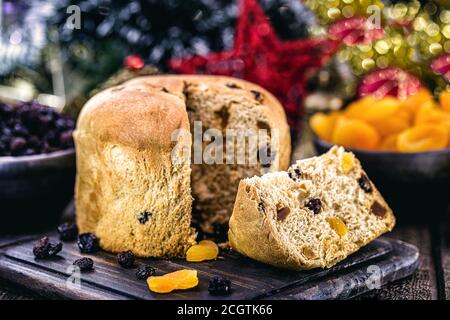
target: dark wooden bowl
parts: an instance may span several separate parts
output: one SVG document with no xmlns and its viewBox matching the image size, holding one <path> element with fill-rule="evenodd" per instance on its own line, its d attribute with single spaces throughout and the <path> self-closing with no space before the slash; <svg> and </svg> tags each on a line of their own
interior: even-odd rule
<svg viewBox="0 0 450 320">
<path fill-rule="evenodd" d="M 75 176 L 75 149 L 71 149 L 45 154 L 16 157 L 0 157 L 0 197 L 1 215 L 0 232 L 12 233 L 38 230 L 56 224 L 63 209 L 73 196 Z"/>
<path fill-rule="evenodd" d="M 348 149 L 353 152 L 361 162 L 365 170 L 402 221 L 427 221 L 440 215 L 450 204 L 450 149 L 417 153 L 408 153 L 372 151 Z M 326 152 L 333 146 L 329 143 L 315 137 L 314 144 L 316 149 L 319 154 Z"/>
</svg>

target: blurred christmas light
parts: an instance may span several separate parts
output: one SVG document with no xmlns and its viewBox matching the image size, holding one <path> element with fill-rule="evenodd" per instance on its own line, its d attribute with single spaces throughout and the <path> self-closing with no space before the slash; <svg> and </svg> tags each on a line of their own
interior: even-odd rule
<svg viewBox="0 0 450 320">
<path fill-rule="evenodd" d="M 450 53 L 450 1 L 432 0 L 425 3 L 417 0 L 403 1 L 393 4 L 384 5 L 378 1 L 368 0 L 359 1 L 337 0 L 330 1 L 326 0 L 306 0 L 307 5 L 318 14 L 321 22 L 328 26 L 330 37 L 335 40 L 338 35 L 344 44 L 337 56 L 340 61 L 347 62 L 352 68 L 354 75 L 361 76 L 373 70 L 392 67 L 404 69 L 414 73 L 425 81 L 432 83 L 439 89 L 446 85 L 434 75 L 439 74 L 444 75 L 448 73 L 441 71 L 435 73 L 431 72 L 430 63 L 445 53 Z M 381 20 L 381 27 L 384 33 L 375 37 L 369 37 L 370 31 L 360 27 L 363 23 L 350 25 L 347 21 L 355 21 L 356 17 L 362 21 L 368 21 L 372 18 L 370 6 L 378 6 Z M 350 18 L 341 14 L 328 15 L 324 12 L 343 10 L 350 12 L 347 6 L 351 6 L 354 16 Z M 356 37 L 356 29 L 360 32 Z M 352 31 L 346 31 L 346 26 Z"/>
</svg>

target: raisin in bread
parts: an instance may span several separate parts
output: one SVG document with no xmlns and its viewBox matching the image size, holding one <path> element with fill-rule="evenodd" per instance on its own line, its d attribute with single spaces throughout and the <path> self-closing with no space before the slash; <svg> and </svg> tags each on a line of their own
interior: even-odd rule
<svg viewBox="0 0 450 320">
<path fill-rule="evenodd" d="M 288 168 L 290 153 L 290 136 L 285 116 L 281 106 L 273 96 L 262 88 L 244 81 L 225 77 L 201 76 L 152 76 L 137 78 L 99 93 L 89 100 L 82 110 L 74 134 L 77 153 L 77 173 L 75 199 L 79 232 L 94 232 L 99 238 L 103 249 L 114 252 L 129 250 L 140 256 L 155 257 L 182 257 L 195 240 L 195 230 L 191 227 L 193 215 L 192 200 L 195 199 L 194 217 L 207 232 L 212 232 L 215 225 L 227 224 L 234 202 L 239 182 L 242 178 L 270 171 L 282 170 Z M 203 131 L 212 128 L 222 132 L 230 128 L 238 130 L 263 128 L 274 134 L 276 143 L 271 152 L 271 162 L 267 165 L 259 161 L 254 164 L 237 165 L 217 164 L 191 164 L 193 120 L 202 120 Z M 177 128 L 187 131 L 172 142 L 172 134 Z M 186 161 L 172 162 L 173 149 L 180 153 L 177 157 Z"/>
<path fill-rule="evenodd" d="M 244 255 L 259 261 L 279 267 L 298 270 L 332 266 L 371 241 L 394 227 L 395 218 L 391 210 L 362 168 L 359 162 L 352 153 L 347 152 L 341 147 L 334 147 L 322 156 L 298 161 L 285 172 L 268 173 L 260 177 L 247 178 L 241 181 L 233 213 L 230 221 L 229 238 L 232 248 Z"/>
</svg>

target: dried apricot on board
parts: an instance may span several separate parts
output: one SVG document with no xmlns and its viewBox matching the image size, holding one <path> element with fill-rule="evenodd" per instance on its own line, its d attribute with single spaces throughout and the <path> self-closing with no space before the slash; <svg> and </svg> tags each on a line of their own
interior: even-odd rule
<svg viewBox="0 0 450 320">
<path fill-rule="evenodd" d="M 446 128 L 441 125 L 431 124 L 425 124 L 423 125 L 415 126 L 403 132 L 398 136 L 397 143 L 397 147 L 398 151 L 403 152 L 419 152 L 435 150 L 442 149 L 446 147 L 448 143 L 448 133 Z"/>
<path fill-rule="evenodd" d="M 317 113 L 312 116 L 310 120 L 310 125 L 316 135 L 321 139 L 327 141 L 331 140 L 332 133 L 335 126 L 337 120 L 340 116 L 340 112 L 334 112 L 330 114 Z"/>
<path fill-rule="evenodd" d="M 344 222 L 339 218 L 337 217 L 330 217 L 326 218 L 326 220 L 329 224 L 332 229 L 341 237 L 345 236 L 348 232 L 348 229 Z"/>
<path fill-rule="evenodd" d="M 190 262 L 199 262 L 207 260 L 212 260 L 217 258 L 219 251 L 218 247 L 213 241 L 207 240 L 202 240 L 198 244 L 191 247 L 187 250 L 186 256 L 186 260 Z"/>
<path fill-rule="evenodd" d="M 359 149 L 376 149 L 380 141 L 380 137 L 377 131 L 373 127 L 366 123 L 360 120 L 354 119 L 348 119 L 342 118 L 337 121 L 336 127 L 333 133 L 332 140 L 333 143 L 347 147 Z"/>
<path fill-rule="evenodd" d="M 197 270 L 191 270 L 183 269 L 170 273 L 160 276 L 152 276 L 147 279 L 147 283 L 150 290 L 157 293 L 168 293 L 174 290 L 178 290 L 189 289 L 197 286 L 199 281 L 197 275 Z"/>
</svg>

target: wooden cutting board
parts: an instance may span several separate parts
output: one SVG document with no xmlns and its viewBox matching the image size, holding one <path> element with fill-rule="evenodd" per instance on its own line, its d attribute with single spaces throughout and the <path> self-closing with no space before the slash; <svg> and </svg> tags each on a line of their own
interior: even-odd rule
<svg viewBox="0 0 450 320">
<path fill-rule="evenodd" d="M 52 298 L 87 299 L 236 299 L 322 299 L 350 298 L 373 289 L 374 284 L 382 285 L 411 275 L 418 268 L 418 251 L 416 247 L 400 241 L 383 237 L 374 241 L 331 269 L 296 272 L 274 268 L 244 257 L 234 252 L 222 251 L 218 260 L 199 263 L 191 263 L 181 260 L 138 259 L 137 266 L 147 263 L 156 268 L 158 275 L 184 268 L 197 269 L 200 281 L 199 286 L 193 289 L 165 294 L 156 294 L 149 291 L 145 281 L 138 280 L 135 275 L 136 269 L 123 269 L 117 264 L 115 255 L 103 251 L 89 256 L 94 260 L 95 268 L 93 272 L 81 274 L 79 285 L 67 284 L 67 279 L 74 280 L 69 268 L 76 259 L 82 257 L 75 243 L 65 243 L 60 255 L 50 260 L 36 260 L 31 252 L 37 237 L 26 237 L 19 239 L 9 239 L 0 243 L 0 277 L 19 286 L 23 286 L 43 296 Z M 233 291 L 231 295 L 223 297 L 210 296 L 207 289 L 209 281 L 213 276 L 222 276 L 231 280 Z M 56 234 L 50 234 L 53 240 L 57 239 Z"/>
</svg>

